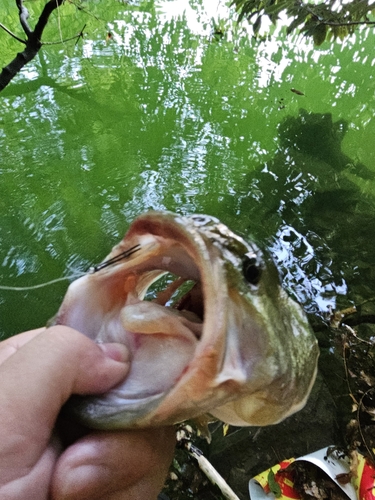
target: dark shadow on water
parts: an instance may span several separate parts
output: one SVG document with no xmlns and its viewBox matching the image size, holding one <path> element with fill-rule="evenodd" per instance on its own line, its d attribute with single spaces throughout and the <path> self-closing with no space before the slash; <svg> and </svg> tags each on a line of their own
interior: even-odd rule
<svg viewBox="0 0 375 500">
<path fill-rule="evenodd" d="M 297 117 L 286 117 L 279 126 L 279 144 L 275 157 L 248 175 L 246 188 L 242 190 L 240 211 L 252 221 L 258 220 L 260 238 L 271 238 L 273 252 L 280 268 L 284 268 L 284 285 L 291 290 L 310 312 L 324 311 L 330 306 L 335 307 L 337 295 L 344 295 L 343 303 L 349 300 L 357 302 L 370 297 L 375 283 L 374 263 L 375 257 L 373 250 L 375 243 L 374 225 L 375 217 L 375 201 L 373 197 L 366 196 L 360 186 L 374 183 L 375 173 L 364 165 L 347 156 L 342 150 L 342 141 L 347 130 L 347 124 L 343 119 L 333 123 L 331 114 L 308 113 L 301 109 Z"/>
</svg>

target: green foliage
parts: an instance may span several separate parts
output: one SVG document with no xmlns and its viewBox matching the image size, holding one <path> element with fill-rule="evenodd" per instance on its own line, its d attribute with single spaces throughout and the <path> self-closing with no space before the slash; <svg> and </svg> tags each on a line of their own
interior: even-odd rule
<svg viewBox="0 0 375 500">
<path fill-rule="evenodd" d="M 327 39 L 343 39 L 354 32 L 359 25 L 375 25 L 374 17 L 375 11 L 375 4 L 370 0 L 353 0 L 346 4 L 341 0 L 329 0 L 319 3 L 304 3 L 299 0 L 233 0 L 232 4 L 238 13 L 238 22 L 247 19 L 253 26 L 254 36 L 258 33 L 263 15 L 268 17 L 273 24 L 277 22 L 280 13 L 284 12 L 291 21 L 286 30 L 288 35 L 299 28 L 301 33 L 313 38 L 315 45 L 320 45 Z"/>
<path fill-rule="evenodd" d="M 275 474 L 272 469 L 270 469 L 267 477 L 268 483 L 269 488 L 276 498 L 280 498 L 282 494 L 281 488 L 279 484 L 275 479 Z"/>
</svg>

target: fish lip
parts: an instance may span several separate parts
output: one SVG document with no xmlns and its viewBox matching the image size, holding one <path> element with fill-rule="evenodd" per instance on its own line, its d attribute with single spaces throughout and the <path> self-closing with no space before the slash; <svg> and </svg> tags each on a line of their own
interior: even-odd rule
<svg viewBox="0 0 375 500">
<path fill-rule="evenodd" d="M 138 422 L 156 408 L 157 408 L 161 401 L 165 397 L 165 393 L 159 393 L 142 398 L 124 400 L 121 404 L 114 405 L 111 401 L 93 396 L 87 396 L 73 395 L 65 404 L 62 411 L 62 415 L 72 416 L 81 423 L 95 429 L 102 430 L 110 430 L 122 429 L 125 427 L 135 427 L 136 422 Z"/>
<path fill-rule="evenodd" d="M 188 218 L 171 214 L 152 212 L 139 217 L 133 222 L 124 238 L 112 251 L 103 263 L 117 255 L 140 244 L 141 249 L 122 261 L 106 266 L 99 265 L 99 270 L 72 283 L 72 293 L 82 279 L 93 288 L 102 288 L 105 302 L 104 308 L 109 307 L 110 289 L 103 289 L 112 277 L 117 277 L 121 286 L 121 275 L 144 259 L 142 251 L 148 248 L 152 250 L 152 238 L 163 238 L 177 241 L 179 250 L 183 250 L 188 257 L 186 261 L 189 269 L 182 268 L 182 272 L 186 277 L 200 282 L 202 287 L 202 300 L 204 304 L 204 318 L 201 337 L 195 340 L 194 351 L 187 362 L 182 368 L 177 380 L 171 380 L 167 388 L 156 390 L 143 399 L 127 396 L 126 401 L 134 401 L 134 414 L 126 418 L 120 427 L 136 426 L 138 421 L 147 418 L 147 414 L 153 411 L 154 406 L 162 403 L 171 391 L 188 383 L 190 377 L 196 374 L 208 343 L 216 346 L 210 348 L 212 352 L 208 373 L 202 379 L 202 390 L 220 369 L 225 345 L 225 330 L 224 297 L 221 293 L 219 285 L 221 278 L 220 266 L 212 266 L 220 257 L 215 247 L 209 251 L 203 237 L 197 233 L 195 224 Z M 82 422 L 94 427 L 105 428 L 108 412 L 104 411 L 103 418 L 96 416 L 92 419 L 90 407 L 99 404 L 103 410 L 102 397 L 88 397 L 81 400 L 74 412 Z M 76 328 L 95 340 L 103 342 L 121 342 L 119 338 L 108 338 L 100 333 L 96 334 L 95 329 L 87 326 L 76 317 L 76 322 L 71 320 L 72 315 L 63 304 L 56 321 Z M 131 407 L 118 401 L 115 412 L 120 416 Z M 142 276 L 147 270 L 147 265 L 134 282 L 136 286 Z M 73 296 L 64 300 L 68 305 L 74 301 Z M 156 249 L 157 258 L 163 257 L 163 252 Z M 170 266 L 164 263 L 164 270 L 170 271 Z M 123 341 L 132 350 L 131 341 Z M 197 414 L 201 413 L 197 405 Z M 116 307 L 120 309 L 120 301 Z M 91 316 L 89 311 L 85 316 Z M 81 418 L 85 411 L 87 415 Z M 125 388 L 128 377 L 124 383 Z"/>
</svg>

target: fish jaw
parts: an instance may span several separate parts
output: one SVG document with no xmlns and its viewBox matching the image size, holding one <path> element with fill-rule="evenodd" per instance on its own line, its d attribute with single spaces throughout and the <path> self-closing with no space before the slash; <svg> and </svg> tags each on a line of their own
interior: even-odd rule
<svg viewBox="0 0 375 500">
<path fill-rule="evenodd" d="M 319 350 L 316 339 L 311 330 L 302 308 L 280 289 L 279 303 L 271 305 L 285 311 L 282 325 L 279 317 L 268 310 L 269 323 L 264 327 L 268 330 L 269 346 L 267 354 L 263 354 L 263 363 L 258 369 L 258 378 L 261 382 L 257 387 L 254 383 L 254 375 L 243 384 L 239 392 L 238 397 L 222 406 L 216 408 L 210 413 L 216 418 L 236 426 L 264 426 L 278 423 L 304 407 L 316 379 Z M 245 342 L 237 339 L 241 347 L 237 350 L 246 358 Z M 258 303 L 258 311 L 264 306 Z M 262 373 L 262 369 L 268 373 Z M 271 320 L 276 317 L 276 321 Z"/>
<path fill-rule="evenodd" d="M 155 426 L 176 423 L 208 412 L 233 425 L 263 425 L 277 422 L 303 406 L 315 377 L 317 353 L 316 343 L 299 306 L 286 296 L 279 286 L 272 267 L 270 273 L 267 265 L 259 286 L 245 284 L 242 272 L 242 255 L 255 252 L 254 247 L 247 244 L 215 219 L 208 217 L 208 229 L 199 217 L 183 217 L 172 214 L 155 212 L 141 216 L 134 221 L 125 237 L 112 251 L 103 263 L 139 245 L 139 250 L 123 260 L 87 275 L 71 284 L 56 318 L 56 323 L 73 327 L 98 342 L 122 342 L 129 348 L 131 355 L 131 370 L 126 380 L 103 396 L 72 397 L 68 409 L 83 423 L 94 428 L 110 429 Z M 143 301 L 145 293 L 154 280 L 165 272 L 171 272 L 185 279 L 193 280 L 197 285 L 183 297 L 181 306 L 174 309 L 152 302 Z M 180 309 L 185 309 L 202 320 L 193 325 Z M 210 220 L 215 225 L 211 231 Z"/>
<path fill-rule="evenodd" d="M 122 428 L 173 423 L 204 413 L 224 400 L 224 394 L 216 390 L 215 379 L 220 371 L 226 345 L 226 320 L 227 290 L 222 285 L 225 279 L 220 252 L 196 232 L 195 226 L 177 218 L 163 215 L 161 224 L 159 214 L 152 214 L 143 220 L 137 219 L 122 242 L 114 248 L 105 261 L 137 244 L 144 248 L 126 261 L 80 278 L 71 284 L 55 320 L 56 324 L 62 324 L 75 328 L 96 341 L 103 342 L 122 342 L 129 348 L 132 357 L 130 373 L 124 382 L 105 395 L 98 397 L 73 398 L 69 405 L 76 416 L 87 425 L 98 428 Z M 167 270 L 199 282 L 202 290 L 200 299 L 204 304 L 204 320 L 200 337 L 181 333 L 181 321 L 177 321 L 175 332 L 146 334 L 142 332 L 125 331 L 121 318 L 126 307 L 149 306 L 149 312 L 154 304 L 141 301 L 148 284 L 147 273 L 152 273 L 156 268 L 160 275 Z M 168 385 L 166 371 L 171 375 Z M 157 362 L 151 357 L 156 353 Z M 148 321 L 152 323 L 152 313 Z M 158 380 L 157 388 L 153 387 Z"/>
</svg>

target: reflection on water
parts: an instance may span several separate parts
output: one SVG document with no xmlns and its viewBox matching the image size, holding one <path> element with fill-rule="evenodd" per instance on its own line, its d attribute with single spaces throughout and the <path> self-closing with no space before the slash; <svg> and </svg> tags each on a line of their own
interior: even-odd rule
<svg viewBox="0 0 375 500">
<path fill-rule="evenodd" d="M 85 38 L 77 43 L 47 46 L 0 96 L 0 284 L 19 286 L 36 284 L 84 270 L 102 259 L 122 236 L 134 216 L 148 209 L 166 209 L 182 213 L 200 212 L 215 215 L 239 233 L 249 233 L 272 249 L 284 270 L 284 282 L 311 310 L 335 303 L 335 295 L 348 292 L 350 297 L 367 296 L 374 279 L 365 272 L 371 264 L 371 228 L 374 161 L 373 139 L 375 132 L 373 62 L 364 56 L 372 50 L 372 43 L 365 33 L 349 40 L 346 47 L 328 44 L 315 53 L 309 41 L 279 38 L 257 42 L 232 22 L 225 22 L 224 2 L 208 2 L 212 11 L 205 13 L 204 1 L 191 0 L 186 14 L 167 15 L 169 1 L 140 6 L 111 1 L 90 3 L 91 16 L 73 10 L 71 3 L 60 23 L 51 19 L 47 40 L 59 39 L 61 28 L 66 38 L 79 32 L 87 21 Z M 48 289 L 24 293 L 0 292 L 0 336 L 44 324 L 56 311 L 66 286 L 60 283 Z M 14 55 L 14 43 L 4 31 L 0 31 L 1 63 L 6 64 Z M 15 30 L 19 22 L 13 0 L 5 0 L 4 8 L 9 15 L 9 26 Z M 220 25 L 224 36 L 212 37 L 214 25 Z M 305 95 L 295 95 L 290 88 L 300 89 Z"/>
<path fill-rule="evenodd" d="M 248 187 L 243 198 L 241 210 L 250 216 L 261 210 L 267 223 L 263 228 L 265 237 L 274 235 L 272 249 L 284 273 L 284 283 L 310 311 L 327 310 L 328 306 L 335 308 L 337 294 L 346 294 L 349 290 L 349 298 L 357 302 L 368 296 L 364 291 L 364 283 L 369 292 L 374 284 L 368 271 L 375 265 L 374 247 L 375 239 L 373 228 L 375 220 L 375 198 L 364 195 L 355 181 L 373 182 L 375 174 L 363 164 L 348 157 L 342 150 L 342 141 L 347 130 L 347 124 L 343 119 L 333 123 L 331 114 L 309 113 L 301 109 L 298 116 L 284 118 L 279 127 L 279 146 L 274 157 L 247 177 Z"/>
</svg>

